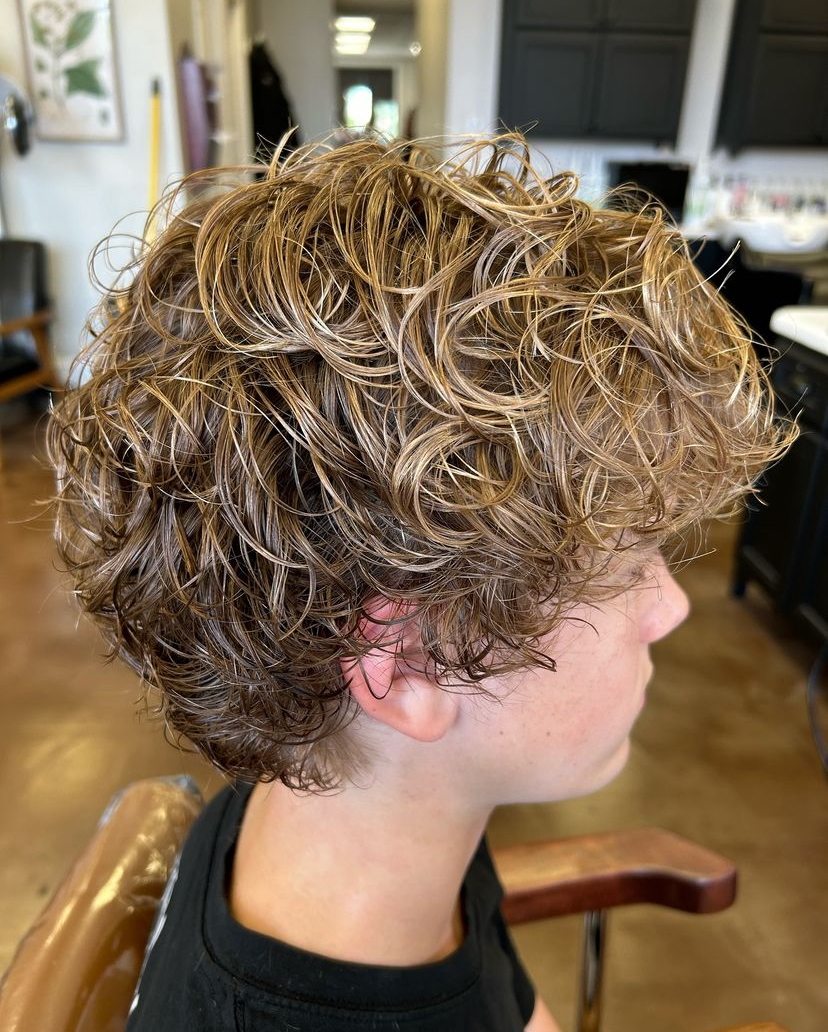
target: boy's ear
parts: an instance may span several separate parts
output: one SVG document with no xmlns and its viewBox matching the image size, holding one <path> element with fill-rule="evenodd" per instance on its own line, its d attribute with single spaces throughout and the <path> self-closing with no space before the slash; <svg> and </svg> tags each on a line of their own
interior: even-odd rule
<svg viewBox="0 0 828 1032">
<path fill-rule="evenodd" d="M 456 696 L 429 681 L 424 674 L 409 667 L 403 655 L 405 644 L 417 654 L 420 650 L 417 634 L 418 624 L 406 604 L 376 597 L 365 607 L 368 614 L 360 620 L 359 631 L 362 639 L 375 645 L 361 659 L 353 656 L 343 657 L 339 662 L 352 696 L 368 716 L 414 739 L 425 742 L 432 742 L 441 739 L 454 723 L 458 712 Z M 378 621 L 398 620 L 407 616 L 405 622 L 390 625 Z"/>
</svg>

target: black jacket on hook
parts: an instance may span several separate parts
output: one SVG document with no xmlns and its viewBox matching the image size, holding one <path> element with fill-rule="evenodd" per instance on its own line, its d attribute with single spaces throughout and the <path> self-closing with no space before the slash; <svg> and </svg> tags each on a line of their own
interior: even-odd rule
<svg viewBox="0 0 828 1032">
<path fill-rule="evenodd" d="M 282 135 L 292 126 L 296 125 L 278 73 L 264 43 L 253 43 L 249 57 L 251 95 L 254 137 L 256 141 L 256 156 L 259 161 L 268 161 Z M 298 131 L 292 134 L 285 147 L 286 153 L 296 148 L 301 142 Z"/>
</svg>

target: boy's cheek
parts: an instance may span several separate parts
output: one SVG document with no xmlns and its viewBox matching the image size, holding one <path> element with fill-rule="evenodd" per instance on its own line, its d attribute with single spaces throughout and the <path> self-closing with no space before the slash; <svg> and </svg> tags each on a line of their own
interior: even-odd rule
<svg viewBox="0 0 828 1032">
<path fill-rule="evenodd" d="M 541 735 L 535 731 L 534 751 L 537 766 L 549 776 L 548 789 L 555 794 L 562 791 L 581 794 L 597 790 L 620 773 L 629 755 L 629 737 L 645 699 L 637 668 L 632 665 L 614 678 L 608 676 L 603 683 L 593 682 L 578 703 L 573 700 L 570 708 L 561 707 Z M 621 673 L 622 683 L 617 678 Z"/>
<path fill-rule="evenodd" d="M 524 723 L 499 739 L 493 768 L 489 770 L 489 781 L 497 795 L 495 803 L 553 802 L 594 791 L 610 781 L 623 769 L 629 750 L 628 731 L 630 724 L 625 715 L 619 721 L 617 713 L 609 722 L 606 709 L 596 708 L 568 714 L 561 713 L 550 725 L 548 715 L 535 714 L 537 720 Z"/>
</svg>

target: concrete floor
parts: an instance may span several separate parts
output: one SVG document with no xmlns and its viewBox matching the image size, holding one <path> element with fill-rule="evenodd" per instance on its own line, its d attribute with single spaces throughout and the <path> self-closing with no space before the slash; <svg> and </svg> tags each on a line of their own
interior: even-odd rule
<svg viewBox="0 0 828 1032">
<path fill-rule="evenodd" d="M 828 1023 L 828 786 L 815 755 L 806 719 L 805 683 L 816 650 L 795 638 L 753 586 L 743 602 L 728 596 L 728 576 L 737 528 L 716 526 L 709 541 L 717 549 L 679 574 L 693 604 L 693 615 L 683 627 L 653 650 L 657 668 L 626 771 L 613 785 L 594 796 L 560 805 L 504 807 L 492 820 L 493 844 L 649 825 L 670 828 L 734 859 L 740 867 L 741 891 L 736 906 L 721 915 L 696 917 L 644 906 L 616 911 L 611 920 L 604 1032 L 703 1032 L 738 1022 L 776 1019 L 795 1032 L 827 1032 Z M 3 660 L 0 687 L 0 857 L 0 971 L 8 964 L 16 944 L 91 833 L 109 797 L 125 783 L 147 775 L 188 771 L 210 795 L 221 783 L 197 757 L 179 755 L 148 722 L 133 717 L 133 703 L 140 695 L 136 678 L 125 666 L 104 663 L 96 630 L 78 619 L 62 589 L 47 519 L 34 503 L 51 493 L 50 474 L 36 461 L 37 437 L 31 418 L 11 418 L 5 405 L 0 478 L 0 654 Z M 573 1025 L 580 920 L 572 918 L 516 929 L 515 936 L 531 974 L 564 1027 Z"/>
</svg>

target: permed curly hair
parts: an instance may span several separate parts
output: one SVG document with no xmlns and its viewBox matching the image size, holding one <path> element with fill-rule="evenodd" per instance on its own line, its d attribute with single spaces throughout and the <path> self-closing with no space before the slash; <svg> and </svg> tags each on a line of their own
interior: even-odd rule
<svg viewBox="0 0 828 1032">
<path fill-rule="evenodd" d="M 211 174 L 214 186 L 181 209 L 179 192 L 165 203 L 166 226 L 129 265 L 130 279 L 105 295 L 71 375 L 88 377 L 55 406 L 47 433 L 49 457 L 57 472 L 57 540 L 78 598 L 112 647 L 157 692 L 165 722 L 229 775 L 310 790 L 330 789 L 353 775 L 361 760 L 348 728 L 355 711 L 339 661 L 366 652 L 359 624 L 373 598 L 392 599 L 416 614 L 429 672 L 444 687 L 481 689 L 481 679 L 555 660 L 537 647 L 573 604 L 606 598 L 608 561 L 633 540 L 661 543 L 712 515 L 732 513 L 766 464 L 782 455 L 796 428 L 774 417 L 772 398 L 745 327 L 696 270 L 681 235 L 655 204 L 638 211 L 599 209 L 576 198 L 577 178 L 568 172 L 544 178 L 530 165 L 527 141 L 517 132 L 472 142 L 449 160 L 426 141 L 359 140 L 336 149 L 318 144 L 275 155 L 263 179 Z"/>
</svg>

